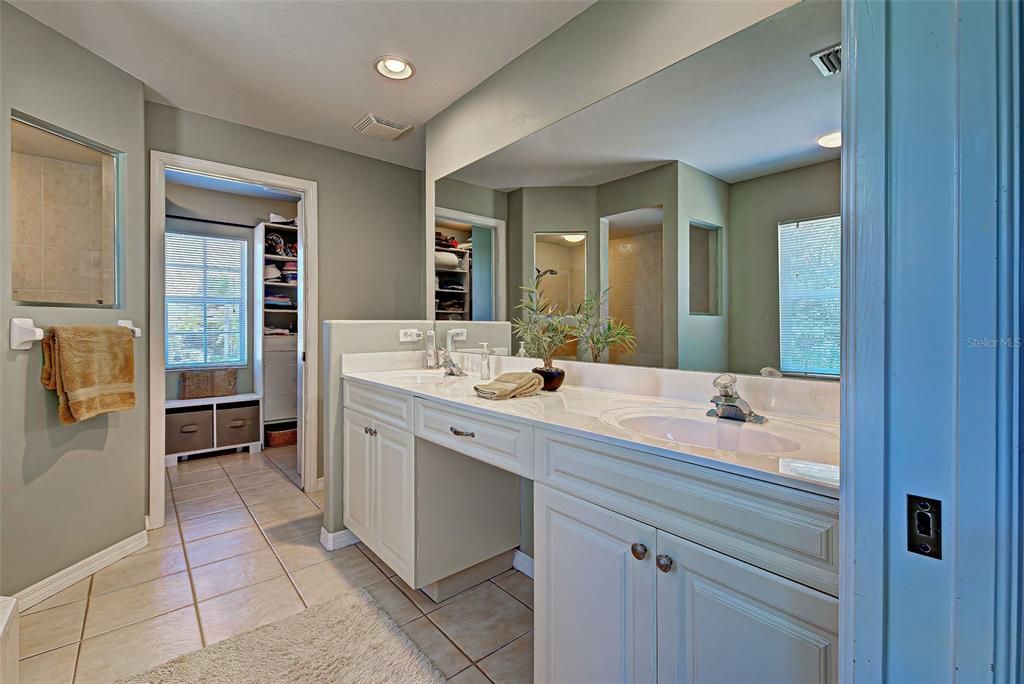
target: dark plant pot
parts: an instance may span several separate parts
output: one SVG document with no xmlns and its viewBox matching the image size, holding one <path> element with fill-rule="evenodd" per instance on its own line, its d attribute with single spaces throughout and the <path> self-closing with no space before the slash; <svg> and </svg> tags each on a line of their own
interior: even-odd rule
<svg viewBox="0 0 1024 684">
<path fill-rule="evenodd" d="M 544 380 L 542 389 L 546 391 L 557 391 L 563 382 L 565 377 L 565 372 L 563 369 L 551 367 L 539 367 L 533 369 L 533 372 L 541 375 Z"/>
</svg>

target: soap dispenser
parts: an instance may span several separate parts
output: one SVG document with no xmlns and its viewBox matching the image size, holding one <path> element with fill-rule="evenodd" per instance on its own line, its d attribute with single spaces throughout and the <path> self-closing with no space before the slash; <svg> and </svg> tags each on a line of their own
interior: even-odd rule
<svg viewBox="0 0 1024 684">
<path fill-rule="evenodd" d="M 482 342 L 481 362 L 480 369 L 480 380 L 490 380 L 490 351 L 486 342 Z"/>
<path fill-rule="evenodd" d="M 435 333 L 433 329 L 426 331 L 425 338 L 424 361 L 424 367 L 427 369 L 435 369 L 437 364 L 436 356 Z"/>
<path fill-rule="evenodd" d="M 520 358 L 527 358 L 527 353 L 525 347 L 525 343 L 520 340 L 519 347 L 518 351 L 516 356 Z"/>
</svg>

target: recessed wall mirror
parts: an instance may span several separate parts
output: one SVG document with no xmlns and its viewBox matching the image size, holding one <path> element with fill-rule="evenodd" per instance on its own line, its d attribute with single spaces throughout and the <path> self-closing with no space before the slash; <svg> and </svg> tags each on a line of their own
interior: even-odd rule
<svg viewBox="0 0 1024 684">
<path fill-rule="evenodd" d="M 841 76 L 813 57 L 841 40 L 841 3 L 800 2 L 629 87 L 461 169 L 435 184 L 437 205 L 488 215 L 507 222 L 507 315 L 515 318 L 523 287 L 536 285 L 560 316 L 575 310 L 588 294 L 608 320 L 630 329 L 632 342 L 612 345 L 594 357 L 567 345 L 561 358 L 704 371 L 836 379 L 839 375 L 840 303 L 840 180 Z"/>
<path fill-rule="evenodd" d="M 24 303 L 116 307 L 116 269 L 118 152 L 28 117 L 13 116 L 10 123 L 11 155 L 10 216 L 13 224 L 10 269 L 13 299 Z"/>
</svg>

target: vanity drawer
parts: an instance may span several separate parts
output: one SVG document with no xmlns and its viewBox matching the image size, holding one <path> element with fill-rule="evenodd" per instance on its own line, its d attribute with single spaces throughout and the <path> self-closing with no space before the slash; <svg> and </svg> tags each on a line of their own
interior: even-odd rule
<svg viewBox="0 0 1024 684">
<path fill-rule="evenodd" d="M 500 468 L 528 478 L 532 477 L 533 469 L 531 448 L 532 428 L 507 421 L 498 420 L 463 410 L 459 410 L 428 401 L 417 399 L 415 435 Z"/>
<path fill-rule="evenodd" d="M 838 597 L 839 586 L 838 563 L 838 501 L 823 496 L 675 460 L 537 428 L 535 432 L 536 480 L 725 554 Z"/>
<path fill-rule="evenodd" d="M 364 415 L 407 432 L 413 432 L 413 396 L 348 381 L 343 381 L 343 407 L 358 411 Z"/>
</svg>

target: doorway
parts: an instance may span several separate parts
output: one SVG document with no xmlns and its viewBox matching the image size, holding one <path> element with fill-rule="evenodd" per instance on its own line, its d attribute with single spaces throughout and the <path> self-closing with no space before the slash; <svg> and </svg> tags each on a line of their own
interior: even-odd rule
<svg viewBox="0 0 1024 684">
<path fill-rule="evenodd" d="M 662 207 L 646 207 L 601 217 L 601 292 L 607 290 L 608 294 L 605 314 L 628 325 L 636 337 L 635 347 L 630 350 L 609 351 L 607 362 L 613 364 L 653 367 L 663 367 L 663 327 L 666 323 L 663 313 L 663 234 L 664 212 Z"/>
<path fill-rule="evenodd" d="M 435 206 L 435 234 L 433 266 L 434 279 L 433 289 L 430 293 L 432 320 L 499 321 L 506 320 L 505 267 L 505 221 Z"/>
<path fill-rule="evenodd" d="M 317 475 L 317 325 L 316 182 L 154 151 L 151 155 L 150 288 L 150 358 L 149 529 L 161 527 L 166 515 L 166 463 L 235 451 L 265 454 L 296 486 L 311 494 L 323 487 Z"/>
</svg>

